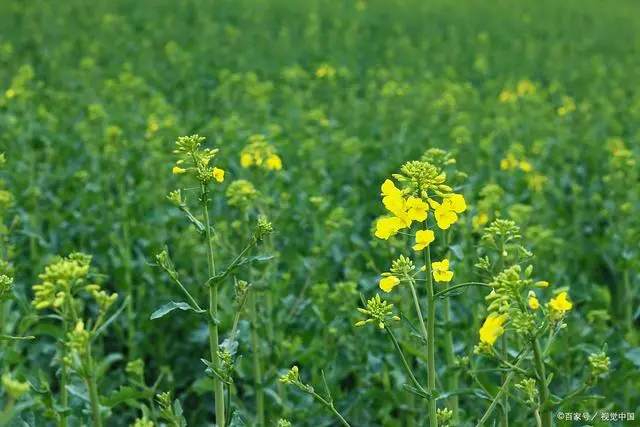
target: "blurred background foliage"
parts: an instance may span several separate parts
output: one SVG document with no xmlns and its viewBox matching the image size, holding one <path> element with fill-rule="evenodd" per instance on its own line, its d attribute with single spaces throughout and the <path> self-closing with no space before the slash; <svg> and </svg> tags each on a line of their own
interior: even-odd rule
<svg viewBox="0 0 640 427">
<path fill-rule="evenodd" d="M 332 420 L 304 394 L 283 390 L 276 380 L 281 369 L 297 364 L 308 381 L 319 386 L 324 369 L 346 417 L 358 426 L 412 426 L 414 398 L 402 389 L 403 373 L 384 336 L 376 331 L 354 329 L 361 293 L 368 297 L 377 291 L 377 279 L 402 246 L 372 240 L 372 221 L 380 215 L 379 184 L 406 160 L 420 157 L 428 148 L 439 147 L 455 153 L 457 169 L 469 175 L 461 188 L 471 207 L 453 238 L 458 279 L 472 281 L 480 227 L 496 217 L 512 218 L 523 228 L 525 245 L 535 253 L 535 269 L 556 287 L 567 286 L 576 305 L 553 374 L 558 393 L 570 390 L 582 378 L 584 357 L 607 344 L 614 375 L 596 390 L 604 399 L 585 409 L 637 411 L 640 402 L 638 322 L 640 99 L 640 6 L 636 1 L 424 1 L 234 0 L 49 2 L 1 1 L 0 5 L 0 150 L 5 153 L 4 186 L 14 197 L 9 213 L 18 299 L 5 319 L 5 328 L 19 330 L 30 314 L 31 286 L 52 256 L 78 250 L 90 253 L 110 290 L 134 295 L 129 316 L 122 316 L 98 349 L 110 364 L 100 386 L 106 396 L 124 382 L 126 361 L 143 358 L 149 379 L 167 371 L 162 388 L 175 390 L 191 425 L 205 425 L 214 408 L 199 360 L 207 346 L 206 326 L 185 313 L 151 322 L 150 313 L 179 294 L 155 265 L 154 255 L 167 244 L 186 284 L 206 282 L 206 257 L 198 235 L 166 200 L 165 195 L 177 186 L 171 153 L 176 136 L 199 133 L 220 150 L 219 161 L 229 180 L 248 179 L 264 194 L 263 207 L 277 230 L 268 246 L 277 257 L 262 275 L 266 289 L 259 302 L 269 421 L 285 415 L 296 425 L 334 425 Z M 27 377 L 47 368 L 56 348 L 43 324 L 29 330 L 44 338 L 3 348 L 3 364 Z M 452 301 L 453 327 L 458 357 L 471 355 L 481 318 L 482 294 L 470 291 Z M 226 203 L 223 189 L 213 194 L 212 217 L 225 239 L 217 242 L 218 257 L 228 263 L 247 236 L 240 211 Z M 240 152 L 252 134 L 262 134 L 279 152 L 284 165 L 279 173 L 262 174 L 239 167 Z M 250 424 L 254 393 L 248 323 L 242 320 L 239 334 L 241 359 L 237 366 L 237 405 Z M 470 394 L 461 396 L 462 423 L 477 420 L 487 403 Z M 124 425 L 136 418 L 135 410 L 121 404 L 107 425 Z M 221 329 L 230 328 L 232 292 L 224 290 Z M 403 338 L 408 352 L 417 342 L 407 333 Z M 449 374 L 439 354 L 440 377 Z M 128 336 L 129 321 L 135 323 L 135 334 Z"/>
</svg>

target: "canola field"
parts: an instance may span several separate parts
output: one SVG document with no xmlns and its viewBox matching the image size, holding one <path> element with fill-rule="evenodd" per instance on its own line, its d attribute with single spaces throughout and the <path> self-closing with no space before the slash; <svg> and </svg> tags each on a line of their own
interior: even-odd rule
<svg viewBox="0 0 640 427">
<path fill-rule="evenodd" d="M 30 1 L 2 0 L 0 12 L 0 425 L 19 427 L 161 427 L 276 427 L 633 426 L 640 418 L 640 4 L 634 0 L 497 1 L 344 0 Z"/>
</svg>

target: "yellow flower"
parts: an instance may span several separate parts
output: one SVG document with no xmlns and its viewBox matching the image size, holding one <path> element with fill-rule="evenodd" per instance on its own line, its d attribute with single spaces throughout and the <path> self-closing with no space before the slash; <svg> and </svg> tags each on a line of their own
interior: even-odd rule
<svg viewBox="0 0 640 427">
<path fill-rule="evenodd" d="M 532 171 L 533 169 L 533 167 L 528 161 L 524 160 L 519 162 L 519 167 L 522 171 L 527 173 Z"/>
<path fill-rule="evenodd" d="M 534 286 L 542 288 L 545 288 L 549 286 L 549 282 L 547 281 L 537 281 Z"/>
<path fill-rule="evenodd" d="M 454 193 L 447 196 L 443 202 L 449 205 L 450 209 L 457 213 L 461 213 L 465 211 L 467 207 L 466 202 L 463 195 Z"/>
<path fill-rule="evenodd" d="M 518 161 L 512 153 L 509 153 L 506 158 L 502 159 L 500 163 L 500 167 L 503 171 L 504 170 L 514 169 L 518 167 L 519 163 Z"/>
<path fill-rule="evenodd" d="M 531 174 L 533 175 L 528 176 L 527 183 L 528 187 L 534 191 L 539 192 L 542 190 L 547 181 L 547 177 L 543 175 L 538 173 Z"/>
<path fill-rule="evenodd" d="M 499 100 L 502 102 L 515 102 L 517 98 L 515 94 L 509 91 L 504 90 L 506 91 L 501 92 L 499 96 Z"/>
<path fill-rule="evenodd" d="M 434 214 L 438 227 L 443 230 L 447 229 L 456 222 L 458 218 L 456 213 L 453 209 L 453 202 L 447 200 L 450 199 L 445 199 L 442 204 L 439 203 L 433 200 L 428 200 L 434 210 Z"/>
<path fill-rule="evenodd" d="M 450 282 L 452 279 L 454 273 L 451 271 L 449 271 L 449 259 L 445 259 L 439 262 L 432 262 L 432 269 L 434 280 L 437 282 Z"/>
<path fill-rule="evenodd" d="M 396 187 L 394 183 L 390 179 L 386 179 L 382 185 L 381 186 L 382 195 L 383 197 L 390 196 L 395 196 L 402 197 L 402 191 Z"/>
<path fill-rule="evenodd" d="M 376 227 L 375 236 L 381 239 L 387 240 L 390 237 L 396 234 L 399 230 L 407 227 L 406 223 L 401 219 L 397 217 L 387 217 L 377 220 Z"/>
<path fill-rule="evenodd" d="M 222 169 L 215 167 L 213 168 L 212 174 L 213 178 L 219 183 L 221 183 L 224 181 L 224 177 L 225 171 Z"/>
<path fill-rule="evenodd" d="M 379 288 L 386 292 L 390 292 L 395 286 L 399 285 L 400 281 L 400 279 L 394 276 L 390 275 L 391 276 L 383 277 L 379 282 Z"/>
<path fill-rule="evenodd" d="M 480 340 L 481 342 L 493 345 L 499 336 L 500 337 L 504 332 L 503 325 L 508 318 L 507 314 L 498 315 L 497 313 L 491 313 L 486 319 L 483 325 L 479 330 Z"/>
<path fill-rule="evenodd" d="M 418 251 L 422 250 L 435 240 L 435 233 L 431 230 L 421 230 L 416 233 L 416 243 L 413 247 L 414 251 Z"/>
<path fill-rule="evenodd" d="M 406 205 L 406 201 L 400 196 L 391 195 L 383 197 L 383 203 L 386 209 L 392 213 L 397 216 L 402 217 L 406 216 L 407 209 Z"/>
<path fill-rule="evenodd" d="M 272 170 L 281 170 L 282 168 L 282 162 L 281 158 L 277 155 L 273 154 L 268 157 L 266 161 L 266 165 L 267 169 Z"/>
<path fill-rule="evenodd" d="M 573 308 L 573 304 L 567 299 L 568 294 L 566 291 L 562 291 L 554 298 L 550 300 L 549 305 L 556 311 L 562 312 L 569 311 Z"/>
<path fill-rule="evenodd" d="M 410 220 L 414 220 L 419 222 L 423 222 L 427 217 L 428 208 L 429 208 L 427 203 L 420 199 L 415 197 L 410 197 L 406 202 L 406 207 L 408 208 L 407 215 Z"/>
<path fill-rule="evenodd" d="M 528 298 L 528 303 L 529 307 L 533 310 L 537 310 L 540 306 L 539 300 L 538 300 L 536 295 L 533 291 L 529 291 Z"/>
<path fill-rule="evenodd" d="M 481 212 L 476 216 L 472 218 L 472 226 L 474 230 L 478 230 L 483 226 L 489 221 L 489 217 L 487 213 L 485 212 Z"/>
<path fill-rule="evenodd" d="M 178 175 L 178 174 L 182 174 L 186 172 L 186 169 L 176 166 L 175 165 L 172 169 L 172 173 Z"/>
<path fill-rule="evenodd" d="M 254 163 L 252 155 L 248 153 L 242 153 L 240 160 L 240 163 L 243 168 L 247 168 L 250 167 Z"/>
</svg>

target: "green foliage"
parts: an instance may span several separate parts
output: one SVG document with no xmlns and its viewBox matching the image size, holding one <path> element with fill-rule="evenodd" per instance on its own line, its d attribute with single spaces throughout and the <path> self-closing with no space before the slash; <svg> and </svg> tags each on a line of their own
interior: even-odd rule
<svg viewBox="0 0 640 427">
<path fill-rule="evenodd" d="M 511 426 L 536 425 L 534 409 L 542 403 L 535 370 L 545 366 L 549 395 L 544 410 L 571 412 L 640 412 L 639 282 L 640 278 L 640 67 L 640 5 L 636 2 L 567 1 L 269 0 L 52 2 L 7 0 L 0 2 L 0 370 L 0 425 L 91 425 L 100 416 L 104 425 L 202 426 L 215 420 L 214 380 L 224 380 L 225 425 L 338 425 L 334 410 L 353 426 L 426 426 L 426 398 L 435 398 L 440 425 L 475 425 L 486 412 L 510 372 L 515 372 L 507 394 Z M 383 180 L 399 175 L 414 197 L 425 188 L 446 192 L 425 162 L 448 171 L 446 183 L 469 204 L 445 237 L 432 242 L 433 262 L 449 258 L 453 282 L 434 284 L 436 396 L 426 385 L 425 341 L 407 281 L 377 300 L 379 277 L 392 277 L 392 261 L 408 256 L 397 268 L 406 277 L 421 277 L 422 256 L 406 250 L 416 241 L 401 233 L 386 241 L 374 238 Z M 574 309 L 555 318 L 554 338 L 536 363 L 533 349 L 516 369 L 474 352 L 486 315 L 488 283 L 495 285 L 500 307 L 513 317 L 504 325 L 512 340 L 504 361 L 519 361 L 518 331 L 529 333 L 536 320 L 513 310 L 535 298 L 544 314 L 557 293 L 566 290 Z M 279 383 L 281 368 L 299 366 L 306 390 Z M 508 264 L 523 268 L 497 280 L 500 244 L 504 240 Z M 416 281 L 416 300 L 426 302 L 424 281 Z M 486 424 L 503 419 L 503 398 Z M 210 349 L 210 332 L 219 329 L 218 342 Z M 217 313 L 212 313 L 210 296 L 215 289 Z M 315 398 L 310 384 L 325 388 Z M 216 267 L 210 271 L 210 246 Z"/>
</svg>

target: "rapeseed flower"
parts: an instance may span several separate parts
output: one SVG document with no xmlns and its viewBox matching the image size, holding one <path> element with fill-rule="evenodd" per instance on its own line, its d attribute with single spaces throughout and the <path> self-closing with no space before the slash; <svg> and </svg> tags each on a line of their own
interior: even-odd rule
<svg viewBox="0 0 640 427">
<path fill-rule="evenodd" d="M 413 247 L 414 251 L 418 251 L 422 250 L 435 240 L 435 233 L 431 230 L 419 230 L 416 234 L 416 243 Z"/>
<path fill-rule="evenodd" d="M 385 292 L 391 292 L 393 288 L 400 284 L 400 280 L 397 276 L 390 275 L 381 279 L 380 278 L 379 285 L 380 289 L 381 289 Z"/>
<path fill-rule="evenodd" d="M 503 326 L 508 318 L 507 314 L 498 315 L 498 314 L 494 312 L 489 314 L 479 332 L 481 342 L 486 344 L 493 345 L 499 336 L 500 337 L 504 332 Z"/>
<path fill-rule="evenodd" d="M 281 170 L 283 166 L 282 160 L 278 154 L 276 148 L 266 140 L 265 136 L 261 134 L 256 134 L 249 137 L 247 146 L 242 151 L 240 157 L 240 163 L 243 168 L 247 168 L 254 166 L 268 170 Z"/>
<path fill-rule="evenodd" d="M 377 220 L 376 227 L 375 236 L 381 239 L 386 240 L 397 233 L 400 230 L 408 227 L 409 226 L 403 219 L 396 217 L 385 217 Z"/>
<path fill-rule="evenodd" d="M 536 295 L 533 291 L 529 291 L 528 296 L 528 303 L 529 307 L 533 310 L 537 310 L 540 306 L 539 300 L 538 299 Z"/>
<path fill-rule="evenodd" d="M 213 178 L 219 183 L 221 183 L 224 181 L 224 177 L 225 171 L 222 169 L 215 167 L 214 166 L 212 173 Z"/>
<path fill-rule="evenodd" d="M 452 195 L 445 197 L 441 204 L 432 199 L 429 199 L 429 203 L 434 210 L 434 214 L 438 227 L 443 230 L 447 230 L 453 224 L 458 220 L 458 213 L 463 213 L 466 209 L 466 203 L 463 196 L 459 194 L 452 194 Z"/>
<path fill-rule="evenodd" d="M 433 277 L 436 282 L 449 282 L 452 280 L 454 272 L 449 271 L 449 260 L 444 258 L 441 262 L 433 262 L 432 267 Z"/>
<path fill-rule="evenodd" d="M 562 291 L 554 298 L 549 301 L 549 306 L 554 310 L 558 312 L 565 312 L 569 311 L 573 308 L 573 304 L 567 299 L 568 294 L 566 291 Z"/>
</svg>

